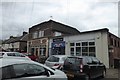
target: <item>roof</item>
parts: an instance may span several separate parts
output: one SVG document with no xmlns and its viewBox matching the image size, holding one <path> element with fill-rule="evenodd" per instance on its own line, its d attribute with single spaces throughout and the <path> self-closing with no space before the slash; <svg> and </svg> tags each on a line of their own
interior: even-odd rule
<svg viewBox="0 0 120 80">
<path fill-rule="evenodd" d="M 28 34 L 25 35 L 17 37 L 13 37 L 3 41 L 2 44 L 7 44 L 17 42 L 27 41 L 28 39 Z"/>
<path fill-rule="evenodd" d="M 43 27 L 48 26 L 54 31 L 56 31 L 70 34 L 79 34 L 81 32 L 79 31 L 75 28 L 72 27 L 58 22 L 52 20 L 48 20 L 50 21 L 43 22 L 39 24 L 33 26 L 29 29 L 35 29 L 35 27 L 37 31 L 37 28 L 41 29 Z"/>
</svg>

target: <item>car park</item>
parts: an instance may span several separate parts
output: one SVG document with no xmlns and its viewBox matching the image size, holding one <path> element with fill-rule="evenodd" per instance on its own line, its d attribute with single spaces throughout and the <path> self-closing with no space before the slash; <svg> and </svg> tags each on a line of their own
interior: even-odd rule
<svg viewBox="0 0 120 80">
<path fill-rule="evenodd" d="M 10 59 L 2 58 L 4 59 L 0 59 L 0 64 L 1 62 L 0 67 L 0 80 L 67 80 L 67 77 L 65 73 L 61 71 L 56 69 L 52 69 L 42 64 L 31 60 L 15 59 Z"/>
<path fill-rule="evenodd" d="M 4 58 L 15 59 L 22 59 L 31 60 L 29 57 L 21 53 L 17 52 L 0 52 L 0 57 Z"/>
<path fill-rule="evenodd" d="M 51 68 L 60 69 L 64 68 L 63 67 L 64 62 L 67 57 L 67 55 L 51 55 L 50 58 L 49 56 L 45 62 L 45 65 Z"/>
<path fill-rule="evenodd" d="M 68 57 L 65 61 L 63 67 L 63 71 L 67 74 L 68 78 L 71 78 L 77 80 L 81 79 L 82 80 L 86 80 L 84 79 L 88 80 L 96 78 L 102 76 L 100 77 L 104 77 L 106 73 L 106 68 L 104 64 L 99 61 L 96 57 L 82 56 L 70 56 L 72 57 Z"/>
</svg>

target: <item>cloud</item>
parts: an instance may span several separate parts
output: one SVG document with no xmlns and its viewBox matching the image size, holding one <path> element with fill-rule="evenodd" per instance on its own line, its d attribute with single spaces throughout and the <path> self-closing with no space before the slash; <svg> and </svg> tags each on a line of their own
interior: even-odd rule
<svg viewBox="0 0 120 80">
<path fill-rule="evenodd" d="M 0 26 L 3 26 L 0 29 L 2 32 L 2 34 L 0 36 L 2 36 L 3 39 L 9 38 L 10 35 L 16 36 L 22 34 L 22 31 L 28 31 L 29 28 L 39 23 L 46 21 L 50 19 L 50 16 L 53 16 L 53 20 L 69 25 L 76 28 L 80 31 L 83 31 L 97 29 L 103 28 L 105 27 L 110 29 L 110 33 L 111 32 L 117 35 L 118 33 L 116 32 L 118 28 L 118 13 L 117 4 L 114 3 L 100 2 L 97 0 L 74 0 L 76 1 L 70 0 L 31 0 L 27 1 L 16 0 L 19 2 L 17 2 L 14 0 L 5 0 L 1 3 L 0 4 L 0 12 L 2 12 L 0 16 Z"/>
</svg>

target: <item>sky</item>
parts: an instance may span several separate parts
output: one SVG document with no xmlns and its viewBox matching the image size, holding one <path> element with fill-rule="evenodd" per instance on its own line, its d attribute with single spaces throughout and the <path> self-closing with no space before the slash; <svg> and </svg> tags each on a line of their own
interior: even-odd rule
<svg viewBox="0 0 120 80">
<path fill-rule="evenodd" d="M 108 28 L 110 32 L 118 36 L 118 1 L 120 0 L 25 0 L 2 0 L 0 3 L 0 39 L 8 39 L 10 35 L 11 36 L 21 36 L 23 31 L 27 31 L 28 33 L 29 28 L 35 25 L 51 19 L 58 22 L 68 25 L 77 29 L 81 32 L 92 30 L 100 29 L 104 28 Z"/>
</svg>

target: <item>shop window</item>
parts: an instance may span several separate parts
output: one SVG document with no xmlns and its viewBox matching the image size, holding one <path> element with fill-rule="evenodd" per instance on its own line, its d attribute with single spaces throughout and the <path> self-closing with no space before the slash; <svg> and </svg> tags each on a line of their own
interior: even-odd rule
<svg viewBox="0 0 120 80">
<path fill-rule="evenodd" d="M 82 56 L 88 56 L 88 53 L 82 53 Z"/>
<path fill-rule="evenodd" d="M 82 52 L 88 52 L 88 47 L 82 47 Z"/>
<path fill-rule="evenodd" d="M 76 43 L 76 46 L 80 46 L 80 43 Z"/>
<path fill-rule="evenodd" d="M 94 52 L 91 53 L 90 51 L 89 56 L 91 56 L 96 57 Z"/>
<path fill-rule="evenodd" d="M 88 46 L 88 42 L 82 42 L 82 46 Z"/>
<path fill-rule="evenodd" d="M 89 52 L 95 52 L 95 47 L 89 47 Z"/>
<path fill-rule="evenodd" d="M 76 47 L 76 54 L 77 56 L 81 56 L 81 47 Z"/>
<path fill-rule="evenodd" d="M 95 44 L 95 42 L 89 42 L 89 46 L 94 46 Z"/>
<path fill-rule="evenodd" d="M 75 46 L 74 43 L 70 43 L 70 46 Z"/>
<path fill-rule="evenodd" d="M 74 48 L 71 48 L 71 55 L 74 55 Z"/>
</svg>

